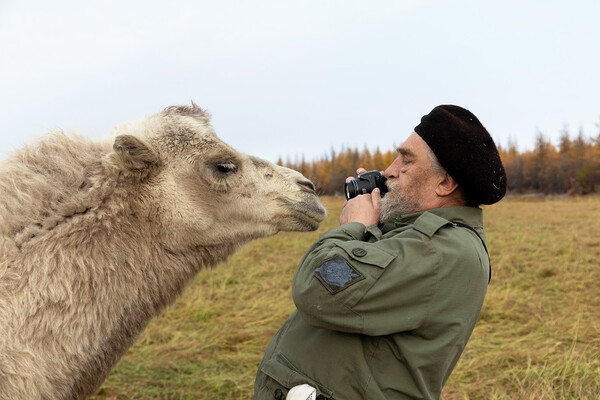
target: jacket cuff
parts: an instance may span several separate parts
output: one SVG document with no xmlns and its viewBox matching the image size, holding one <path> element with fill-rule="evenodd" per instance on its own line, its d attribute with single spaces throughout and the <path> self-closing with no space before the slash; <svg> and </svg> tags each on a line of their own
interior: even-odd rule
<svg viewBox="0 0 600 400">
<path fill-rule="evenodd" d="M 359 222 L 351 222 L 340 226 L 339 228 L 354 239 L 362 241 L 365 237 L 366 227 L 365 225 Z"/>
<path fill-rule="evenodd" d="M 382 232 L 379 228 L 377 224 L 375 224 L 368 226 L 366 229 L 366 234 L 370 234 L 378 240 L 380 240 L 382 236 Z"/>
</svg>

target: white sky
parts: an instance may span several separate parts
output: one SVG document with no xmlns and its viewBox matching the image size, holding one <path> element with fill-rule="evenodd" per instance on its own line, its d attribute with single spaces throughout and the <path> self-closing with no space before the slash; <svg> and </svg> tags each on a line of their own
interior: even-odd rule
<svg viewBox="0 0 600 400">
<path fill-rule="evenodd" d="M 598 135 L 600 118 L 600 1 L 508 0 L 500 2 L 430 0 L 426 1 L 390 0 L 351 1 L 301 0 L 137 1 L 0 0 L 0 158 L 29 139 L 58 128 L 100 138 L 115 124 L 159 111 L 168 105 L 194 102 L 213 113 L 213 124 L 219 136 L 240 151 L 275 161 L 280 156 L 316 158 L 342 146 L 379 148 L 385 150 L 401 143 L 425 114 L 438 104 L 457 104 L 474 111 L 499 144 L 506 145 L 510 136 L 522 150 L 532 148 L 538 130 L 556 142 L 565 123 L 574 137 L 581 127 L 586 136 Z"/>
</svg>

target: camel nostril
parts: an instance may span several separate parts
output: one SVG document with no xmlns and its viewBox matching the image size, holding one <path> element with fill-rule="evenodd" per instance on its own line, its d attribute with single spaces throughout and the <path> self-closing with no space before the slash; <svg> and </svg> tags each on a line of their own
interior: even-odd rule
<svg viewBox="0 0 600 400">
<path fill-rule="evenodd" d="M 310 180 L 306 179 L 300 179 L 302 180 L 298 180 L 297 184 L 301 187 L 301 190 L 309 193 L 314 194 L 316 193 L 316 189 L 314 185 Z"/>
</svg>

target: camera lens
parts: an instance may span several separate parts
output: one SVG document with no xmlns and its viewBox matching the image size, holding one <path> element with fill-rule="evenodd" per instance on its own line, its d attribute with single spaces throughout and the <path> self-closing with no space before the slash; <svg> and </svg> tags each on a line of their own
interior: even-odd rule
<svg viewBox="0 0 600 400">
<path fill-rule="evenodd" d="M 359 194 L 357 180 L 355 179 L 345 184 L 345 195 L 347 200 L 349 200 L 355 197 Z"/>
</svg>

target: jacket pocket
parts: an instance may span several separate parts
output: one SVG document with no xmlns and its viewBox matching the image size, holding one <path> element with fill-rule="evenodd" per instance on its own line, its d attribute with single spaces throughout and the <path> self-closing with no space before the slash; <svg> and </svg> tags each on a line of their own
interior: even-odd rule
<svg viewBox="0 0 600 400">
<path fill-rule="evenodd" d="M 367 279 L 359 281 L 354 289 L 343 294 L 335 299 L 339 302 L 352 309 L 363 297 L 368 290 L 379 280 L 388 265 L 390 265 L 397 256 L 387 251 L 368 243 L 352 242 L 338 242 L 332 252 L 341 256 L 347 260 L 352 266 L 357 271 Z"/>
<path fill-rule="evenodd" d="M 387 267 L 396 256 L 385 250 L 370 243 L 364 243 L 353 241 L 351 242 L 336 242 L 335 245 L 340 248 L 354 261 L 362 264 L 366 264 L 384 269 Z"/>
<path fill-rule="evenodd" d="M 285 395 L 292 387 L 303 384 L 308 384 L 316 388 L 318 398 L 331 399 L 333 396 L 333 392 L 314 380 L 307 377 L 303 374 L 295 369 L 291 362 L 280 353 L 279 353 L 266 362 L 260 370 L 275 382 L 270 382 L 267 378 L 266 387 L 273 391 L 280 389 Z"/>
</svg>

